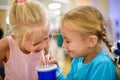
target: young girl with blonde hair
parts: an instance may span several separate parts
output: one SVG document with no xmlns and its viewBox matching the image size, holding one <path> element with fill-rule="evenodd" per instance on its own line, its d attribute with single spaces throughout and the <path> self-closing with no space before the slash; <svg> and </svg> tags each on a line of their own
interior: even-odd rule
<svg viewBox="0 0 120 80">
<path fill-rule="evenodd" d="M 49 34 L 48 21 L 45 13 L 40 3 L 34 0 L 33 1 L 25 0 L 11 0 L 11 4 L 9 12 L 10 25 L 12 29 L 12 35 L 8 36 L 7 37 L 0 40 L 0 63 L 3 62 L 4 62 L 5 68 L 5 79 L 3 80 L 37 80 L 37 74 L 36 67 L 41 57 L 41 53 L 45 50 L 46 52 L 48 48 L 48 38 Z"/>
<path fill-rule="evenodd" d="M 102 49 L 101 45 L 102 41 L 104 42 L 110 51 L 111 51 L 111 46 L 108 39 L 106 35 L 105 24 L 102 16 L 100 12 L 95 8 L 91 6 L 80 6 L 71 10 L 65 14 L 62 20 L 61 28 L 61 32 L 64 40 L 62 46 L 63 48 L 67 49 L 69 55 L 73 58 L 70 71 L 67 76 L 68 77 L 64 77 L 63 73 L 61 71 L 60 67 L 57 68 L 57 80 L 118 80 L 118 76 L 116 70 L 116 68 L 113 61 L 109 56 L 106 51 Z M 54 58 L 52 56 L 51 59 L 47 62 L 50 64 L 56 62 Z"/>
</svg>

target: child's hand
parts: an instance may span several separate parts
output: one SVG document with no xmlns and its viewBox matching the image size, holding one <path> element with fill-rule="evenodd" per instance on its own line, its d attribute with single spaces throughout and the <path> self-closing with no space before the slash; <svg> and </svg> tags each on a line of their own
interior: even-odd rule
<svg viewBox="0 0 120 80">
<path fill-rule="evenodd" d="M 46 60 L 47 64 L 56 64 L 58 67 L 58 64 L 54 56 L 50 55 L 49 61 L 47 57 L 49 56 L 47 54 L 46 56 Z"/>
<path fill-rule="evenodd" d="M 44 66 L 44 62 L 42 58 L 39 60 L 39 65 L 42 66 Z"/>
<path fill-rule="evenodd" d="M 120 40 L 116 43 L 118 44 L 113 45 L 112 50 L 113 53 L 115 54 L 118 65 L 119 68 L 120 66 Z"/>
<path fill-rule="evenodd" d="M 56 64 L 58 67 L 58 64 L 55 58 L 55 56 L 54 58 L 51 54 L 48 61 L 48 55 L 49 54 L 45 55 L 45 60 L 46 64 L 49 64 L 47 65 L 52 64 Z M 39 63 L 42 67 L 43 66 L 45 65 L 44 62 L 43 58 L 42 57 L 39 61 Z"/>
</svg>

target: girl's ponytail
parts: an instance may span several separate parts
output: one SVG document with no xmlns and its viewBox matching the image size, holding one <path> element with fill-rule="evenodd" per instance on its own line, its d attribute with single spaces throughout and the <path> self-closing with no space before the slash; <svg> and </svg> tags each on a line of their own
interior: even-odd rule
<svg viewBox="0 0 120 80">
<path fill-rule="evenodd" d="M 10 4 L 13 5 L 11 4 L 22 3 L 26 2 L 26 0 L 10 0 Z"/>
</svg>

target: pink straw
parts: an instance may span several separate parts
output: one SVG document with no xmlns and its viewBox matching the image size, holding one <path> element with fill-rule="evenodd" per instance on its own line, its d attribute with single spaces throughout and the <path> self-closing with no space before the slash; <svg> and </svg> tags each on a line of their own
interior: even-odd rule
<svg viewBox="0 0 120 80">
<path fill-rule="evenodd" d="M 25 0 L 18 0 L 19 3 L 24 3 Z"/>
</svg>

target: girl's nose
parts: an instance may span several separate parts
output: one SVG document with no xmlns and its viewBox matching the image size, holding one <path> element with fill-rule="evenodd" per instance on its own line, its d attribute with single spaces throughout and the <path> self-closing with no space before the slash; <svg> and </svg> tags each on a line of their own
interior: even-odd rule
<svg viewBox="0 0 120 80">
<path fill-rule="evenodd" d="M 38 46 L 38 49 L 43 49 L 47 46 L 47 42 L 43 42 L 43 43 L 39 45 L 41 46 Z"/>
</svg>

